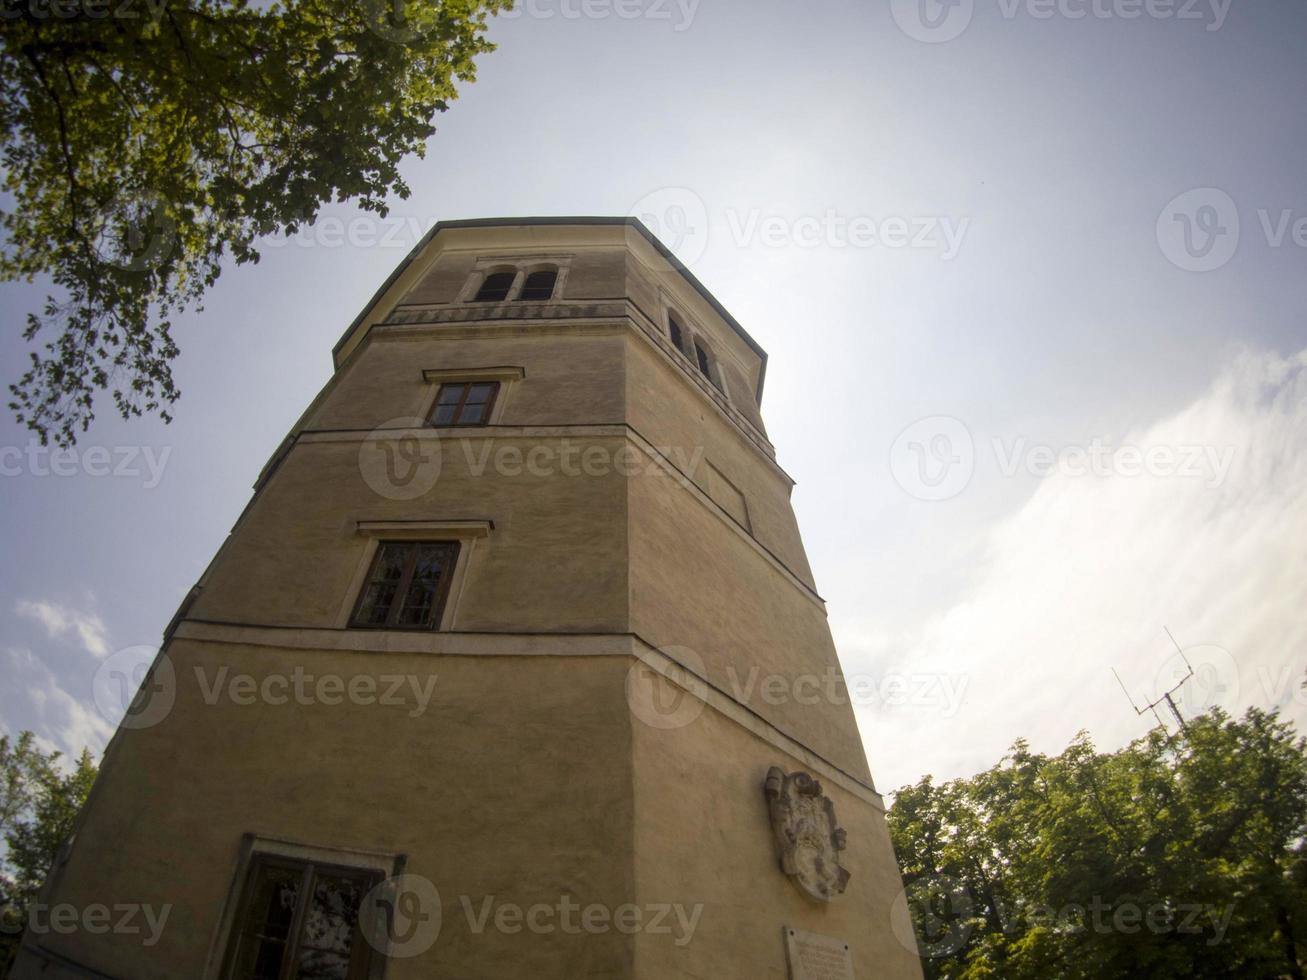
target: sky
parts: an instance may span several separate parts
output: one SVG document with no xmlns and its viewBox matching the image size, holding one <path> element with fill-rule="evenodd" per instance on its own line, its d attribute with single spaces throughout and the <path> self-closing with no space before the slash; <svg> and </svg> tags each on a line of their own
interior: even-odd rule
<svg viewBox="0 0 1307 980">
<path fill-rule="evenodd" d="M 203 307 L 180 322 L 176 422 L 119 421 L 108 406 L 59 473 L 9 418 L 0 421 L 5 561 L 0 569 L 0 731 L 35 730 L 48 747 L 100 750 L 118 719 L 92 695 L 96 670 L 118 651 L 152 645 L 248 500 L 254 477 L 330 372 L 330 346 L 420 235 L 439 219 L 518 215 L 636 215 L 651 226 L 771 355 L 763 411 L 781 463 L 798 482 L 792 498 L 847 676 L 878 788 L 965 776 L 995 764 L 1017 737 L 1056 753 L 1082 728 L 1108 750 L 1148 731 L 1112 671 L 1139 705 L 1176 686 L 1182 712 L 1276 706 L 1302 727 L 1307 716 L 1307 333 L 1306 4 L 1258 0 L 822 0 L 531 0 L 490 27 L 497 47 L 438 123 L 426 155 L 403 166 L 412 193 L 382 222 L 347 204 L 329 207 L 314 227 L 266 246 L 258 265 L 227 268 Z M 44 296 L 39 285 L 0 285 L 0 359 L 10 380 L 26 362 L 19 324 Z"/>
</svg>

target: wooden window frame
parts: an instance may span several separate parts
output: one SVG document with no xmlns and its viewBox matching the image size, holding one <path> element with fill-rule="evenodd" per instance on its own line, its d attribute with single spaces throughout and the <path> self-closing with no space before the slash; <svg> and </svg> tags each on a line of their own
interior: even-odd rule
<svg viewBox="0 0 1307 980">
<path fill-rule="evenodd" d="M 432 632 L 440 630 L 452 584 L 462 549 L 462 542 L 457 540 L 438 540 L 380 539 L 359 590 L 348 622 L 351 629 L 392 630 L 411 632 Z M 419 625 L 405 625 L 397 621 L 413 577 L 419 552 L 422 546 L 444 546 L 450 553 L 449 564 L 442 574 L 434 597 L 428 623 Z M 396 599 L 387 610 L 385 623 L 367 623 L 360 620 L 365 600 L 378 572 L 387 546 L 407 546 L 412 550 L 406 560 L 395 590 Z"/>
<path fill-rule="evenodd" d="M 251 857 L 245 870 L 231 931 L 228 936 L 220 976 L 225 980 L 236 980 L 239 953 L 246 937 L 245 925 L 256 890 L 257 879 L 265 867 L 300 872 L 300 889 L 284 949 L 279 980 L 292 980 L 297 968 L 296 961 L 301 942 L 307 909 L 312 901 L 312 882 L 320 872 L 338 877 L 354 879 L 362 884 L 365 895 L 386 877 L 380 870 L 270 853 L 254 853 Z M 379 954 L 363 936 L 360 924 L 356 917 L 350 953 L 361 944 L 366 951 L 362 973 L 364 978 L 375 976 Z"/>
<path fill-rule="evenodd" d="M 451 428 L 456 427 L 467 428 L 484 427 L 490 424 L 493 411 L 500 394 L 503 382 L 496 380 L 470 380 L 466 381 L 442 381 L 437 387 L 434 401 L 428 415 L 428 425 L 439 428 Z M 485 412 L 481 421 L 470 422 L 460 420 L 473 385 L 492 385 L 491 395 L 485 405 Z M 455 406 L 454 419 L 446 423 L 440 423 L 435 420 L 440 406 L 440 394 L 443 388 L 461 385 L 465 389 Z"/>
</svg>

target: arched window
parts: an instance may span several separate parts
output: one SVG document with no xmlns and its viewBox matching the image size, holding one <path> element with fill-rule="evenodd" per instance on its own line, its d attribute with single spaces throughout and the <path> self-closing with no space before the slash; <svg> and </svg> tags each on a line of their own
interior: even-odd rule
<svg viewBox="0 0 1307 980">
<path fill-rule="evenodd" d="M 557 269 L 549 268 L 532 272 L 527 276 L 521 294 L 516 298 L 521 301 L 547 301 L 552 299 L 558 276 Z"/>
<path fill-rule="evenodd" d="M 473 302 L 502 302 L 507 299 L 516 276 L 515 271 L 499 271 L 488 274 L 482 283 L 475 297 Z"/>
<path fill-rule="evenodd" d="M 694 346 L 695 358 L 700 372 L 720 391 L 724 393 L 720 380 L 712 368 L 712 357 L 704 346 L 696 339 Z"/>
<path fill-rule="evenodd" d="M 669 310 L 667 315 L 668 317 L 668 325 L 670 338 L 674 347 L 683 354 L 686 350 L 684 339 L 684 332 L 679 320 L 675 314 Z"/>
</svg>

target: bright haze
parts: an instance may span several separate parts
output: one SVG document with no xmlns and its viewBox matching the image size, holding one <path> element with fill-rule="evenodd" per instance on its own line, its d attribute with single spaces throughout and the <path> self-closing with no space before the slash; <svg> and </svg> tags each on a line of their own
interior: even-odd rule
<svg viewBox="0 0 1307 980">
<path fill-rule="evenodd" d="M 1141 707 L 1186 676 L 1168 628 L 1196 673 L 1175 695 L 1182 713 L 1273 705 L 1300 724 L 1307 719 L 1307 501 L 1307 113 L 1306 4 L 1175 0 L 968 1 L 534 0 L 491 27 L 498 46 L 405 173 L 414 193 L 383 221 L 341 205 L 289 241 L 268 242 L 261 264 L 226 270 L 202 311 L 183 319 L 176 423 L 120 422 L 108 403 L 61 477 L 8 419 L 2 431 L 5 552 L 0 617 L 0 724 L 69 751 L 101 748 L 118 720 L 96 709 L 91 679 L 115 650 L 158 643 L 161 631 L 247 502 L 254 477 L 329 374 L 331 344 L 422 233 L 440 218 L 632 214 L 646 221 L 771 354 L 763 410 L 782 465 L 796 479 L 795 506 L 843 660 L 878 787 L 971 774 L 996 762 L 1017 737 L 1055 753 L 1082 727 L 1107 749 L 1147 732 L 1111 669 Z M 18 324 L 43 296 L 40 285 L 3 287 L 6 381 L 26 364 Z"/>
</svg>

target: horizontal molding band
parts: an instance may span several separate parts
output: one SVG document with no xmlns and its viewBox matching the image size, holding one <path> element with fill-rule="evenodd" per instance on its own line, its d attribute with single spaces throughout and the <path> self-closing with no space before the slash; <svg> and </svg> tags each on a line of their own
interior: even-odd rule
<svg viewBox="0 0 1307 980">
<path fill-rule="evenodd" d="M 285 649 L 356 653 L 414 654 L 444 657 L 615 657 L 641 661 L 675 685 L 779 751 L 787 755 L 884 813 L 883 799 L 873 786 L 840 767 L 748 706 L 635 633 L 561 633 L 430 632 L 386 631 L 308 628 L 229 623 L 188 619 L 179 624 L 170 642 L 179 641 Z M 568 640 L 567 648 L 559 648 L 554 641 Z"/>
</svg>

